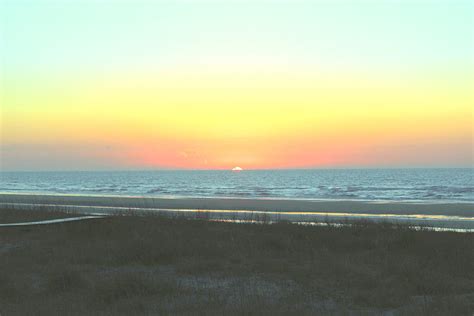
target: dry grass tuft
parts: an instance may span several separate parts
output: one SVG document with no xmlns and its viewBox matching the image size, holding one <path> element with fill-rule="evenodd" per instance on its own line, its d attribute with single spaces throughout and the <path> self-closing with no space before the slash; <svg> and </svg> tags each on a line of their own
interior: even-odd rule
<svg viewBox="0 0 474 316">
<path fill-rule="evenodd" d="M 270 224 L 239 224 L 208 222 L 203 212 L 203 220 L 128 215 L 110 217 L 99 221 L 67 223 L 47 226 L 6 228 L 0 229 L 0 315 L 41 315 L 64 314 L 72 315 L 179 314 L 331 314 L 358 313 L 377 314 L 390 311 L 402 315 L 471 315 L 474 310 L 474 234 L 426 231 L 416 231 L 403 226 L 383 224 L 359 223 L 352 226 L 334 226 L 309 227 L 286 223 Z"/>
</svg>

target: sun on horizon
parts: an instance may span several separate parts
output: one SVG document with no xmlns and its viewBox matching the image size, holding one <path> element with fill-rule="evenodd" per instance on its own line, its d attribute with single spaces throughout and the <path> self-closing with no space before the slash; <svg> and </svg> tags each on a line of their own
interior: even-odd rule
<svg viewBox="0 0 474 316">
<path fill-rule="evenodd" d="M 3 38 L 0 42 L 1 73 L 0 80 L 1 119 L 0 166 L 2 170 L 228 169 L 237 160 L 243 169 L 328 168 L 350 167 L 471 167 L 474 163 L 473 154 L 474 48 L 472 44 L 474 3 L 470 1 L 306 1 L 145 1 L 119 1 L 79 0 L 72 2 L 56 0 L 18 1 L 7 0 L 0 3 L 0 23 Z"/>
</svg>

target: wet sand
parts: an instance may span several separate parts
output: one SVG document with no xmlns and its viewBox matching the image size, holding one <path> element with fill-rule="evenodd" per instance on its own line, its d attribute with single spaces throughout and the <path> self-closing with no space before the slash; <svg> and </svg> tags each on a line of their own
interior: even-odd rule
<svg viewBox="0 0 474 316">
<path fill-rule="evenodd" d="M 12 206 L 23 209 L 29 209 L 40 207 L 47 207 L 51 209 L 59 209 L 86 214 L 98 213 L 107 214 L 130 211 L 159 213 L 173 216 L 177 214 L 191 217 L 202 216 L 212 220 L 258 220 L 275 221 L 282 220 L 296 222 L 338 222 L 352 220 L 386 221 L 404 223 L 409 223 L 414 225 L 458 229 L 466 229 L 470 231 L 474 229 L 474 203 L 420 203 L 396 202 L 331 201 L 258 199 L 212 198 L 168 198 L 66 195 L 1 194 L 0 194 L 0 206 Z M 206 211 L 204 216 L 201 211 Z"/>
<path fill-rule="evenodd" d="M 0 193 L 0 203 L 21 203 L 91 206 L 171 209 L 229 210 L 271 211 L 280 212 L 315 212 L 348 213 L 384 214 L 407 215 L 439 215 L 469 217 L 474 217 L 474 203 L 433 203 L 425 202 L 421 203 L 403 202 L 381 202 L 347 201 L 296 200 L 274 199 L 248 199 L 226 198 L 169 198 L 106 196 L 64 195 L 9 194 L 8 194 Z"/>
</svg>

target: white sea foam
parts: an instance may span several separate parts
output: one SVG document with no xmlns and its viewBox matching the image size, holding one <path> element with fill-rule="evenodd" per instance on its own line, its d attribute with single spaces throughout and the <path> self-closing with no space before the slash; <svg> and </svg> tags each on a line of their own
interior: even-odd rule
<svg viewBox="0 0 474 316">
<path fill-rule="evenodd" d="M 318 169 L 314 170 L 276 170 L 231 172 L 227 171 L 133 171 L 111 172 L 0 172 L 0 192 L 34 193 L 87 194 L 133 196 L 184 197 L 229 197 L 252 198 L 324 199 L 335 200 L 355 200 L 422 201 L 474 202 L 474 169 L 337 169 L 327 170 Z"/>
</svg>

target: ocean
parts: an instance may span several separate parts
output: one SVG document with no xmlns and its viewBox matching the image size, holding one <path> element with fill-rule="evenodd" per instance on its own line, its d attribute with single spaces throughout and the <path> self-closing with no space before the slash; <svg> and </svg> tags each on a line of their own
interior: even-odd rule
<svg viewBox="0 0 474 316">
<path fill-rule="evenodd" d="M 31 193 L 101 195 L 172 197 L 213 197 L 279 199 L 337 200 L 400 201 L 474 202 L 474 169 L 464 168 L 452 169 L 320 169 L 298 170 L 257 170 L 236 172 L 221 170 L 170 171 L 166 170 L 148 171 L 111 171 L 89 172 L 0 172 L 0 193 Z"/>
</svg>

